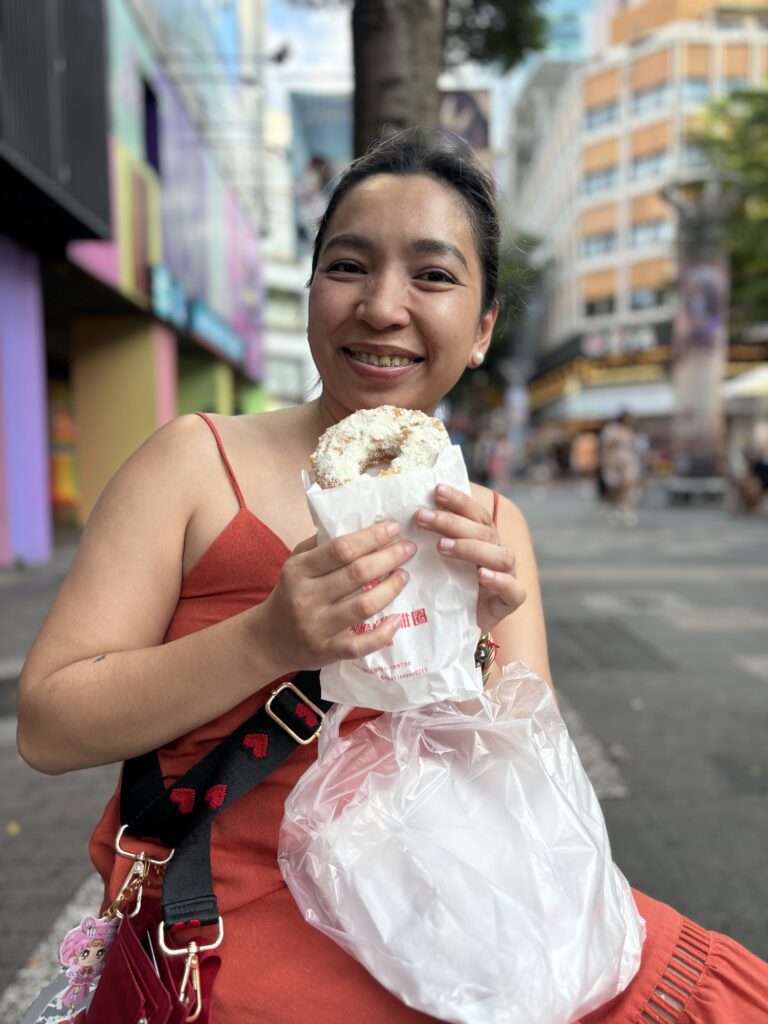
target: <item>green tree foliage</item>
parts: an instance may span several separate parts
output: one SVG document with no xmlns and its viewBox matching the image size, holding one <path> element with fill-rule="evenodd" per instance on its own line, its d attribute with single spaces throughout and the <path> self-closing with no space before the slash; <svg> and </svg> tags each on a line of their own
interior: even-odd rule
<svg viewBox="0 0 768 1024">
<path fill-rule="evenodd" d="M 728 220 L 726 239 L 731 259 L 732 285 L 732 327 L 737 331 L 754 324 L 768 322 L 768 91 L 739 91 L 711 105 L 703 128 L 694 135 L 694 141 L 703 146 L 709 160 L 715 168 L 739 174 L 742 178 L 745 190 L 744 198 Z"/>
<path fill-rule="evenodd" d="M 546 20 L 541 12 L 539 0 L 497 0 L 486 2 L 482 0 L 447 0 L 444 57 L 448 66 L 467 60 L 483 63 L 498 63 L 504 71 L 516 65 L 528 51 L 542 48 L 546 41 Z"/>
</svg>

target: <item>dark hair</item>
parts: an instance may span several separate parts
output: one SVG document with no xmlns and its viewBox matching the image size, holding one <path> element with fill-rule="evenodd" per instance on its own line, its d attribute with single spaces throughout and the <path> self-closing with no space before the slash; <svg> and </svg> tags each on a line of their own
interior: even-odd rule
<svg viewBox="0 0 768 1024">
<path fill-rule="evenodd" d="M 472 148 L 458 136 L 436 130 L 413 128 L 385 136 L 351 164 L 340 176 L 318 227 L 314 242 L 310 282 L 314 278 L 319 254 L 329 222 L 341 201 L 357 184 L 370 177 L 380 175 L 424 175 L 455 190 L 461 199 L 468 217 L 477 254 L 483 270 L 482 313 L 487 312 L 495 303 L 498 274 L 500 229 L 493 181 L 489 174 L 479 163 Z"/>
</svg>

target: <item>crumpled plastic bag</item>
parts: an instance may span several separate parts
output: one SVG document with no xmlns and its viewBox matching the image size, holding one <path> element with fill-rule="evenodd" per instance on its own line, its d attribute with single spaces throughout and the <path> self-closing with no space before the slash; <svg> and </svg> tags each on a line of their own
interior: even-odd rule
<svg viewBox="0 0 768 1024">
<path fill-rule="evenodd" d="M 520 661 L 506 667 L 499 684 L 463 709 L 450 702 L 380 716 L 341 738 L 337 729 L 347 709 L 335 707 L 327 718 L 316 763 L 302 776 L 287 800 L 279 845 L 279 868 L 304 917 L 361 962 L 379 982 L 408 1005 L 442 1020 L 470 1024 L 569 1024 L 622 992 L 638 970 L 645 929 L 626 881 L 614 864 L 600 807 L 548 686 Z"/>
<path fill-rule="evenodd" d="M 434 489 L 441 482 L 469 495 L 469 480 L 460 447 L 452 445 L 441 452 L 434 467 L 388 476 L 365 475 L 351 484 L 327 490 L 312 482 L 309 474 L 303 475 L 307 499 L 320 542 L 349 533 L 389 518 L 402 526 L 397 540 L 414 540 L 418 550 L 406 567 L 411 577 L 406 587 L 385 610 L 387 615 L 399 613 L 403 621 L 391 644 L 362 658 L 339 661 L 321 668 L 321 695 L 330 702 L 393 711 L 449 699 L 466 700 L 482 691 L 482 679 L 473 657 L 480 633 L 476 620 L 478 585 L 475 566 L 444 558 L 437 550 L 437 537 L 416 526 L 412 518 L 420 507 L 434 506 Z M 368 620 L 354 627 L 362 631 L 372 627 L 376 620 Z"/>
</svg>

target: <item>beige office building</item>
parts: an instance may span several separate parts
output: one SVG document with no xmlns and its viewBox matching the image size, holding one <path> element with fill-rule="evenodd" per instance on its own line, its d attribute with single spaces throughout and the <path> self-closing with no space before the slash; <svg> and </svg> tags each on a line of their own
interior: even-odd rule
<svg viewBox="0 0 768 1024">
<path fill-rule="evenodd" d="M 751 2 L 718 4 L 701 0 L 649 0 L 609 13 L 616 3 L 603 4 L 609 40 L 585 63 L 574 66 L 543 61 L 530 78 L 516 108 L 511 188 L 514 226 L 544 240 L 540 253 L 547 268 L 542 313 L 536 328 L 537 374 L 531 384 L 531 407 L 540 419 L 592 426 L 628 407 L 647 420 L 668 418 L 673 408 L 668 369 L 674 303 L 676 214 L 658 193 L 664 184 L 689 176 L 702 166 L 702 152 L 690 136 L 709 101 L 744 87 L 763 88 L 768 74 L 768 4 Z M 759 358 L 755 345 L 742 352 L 732 345 L 730 358 Z"/>
</svg>

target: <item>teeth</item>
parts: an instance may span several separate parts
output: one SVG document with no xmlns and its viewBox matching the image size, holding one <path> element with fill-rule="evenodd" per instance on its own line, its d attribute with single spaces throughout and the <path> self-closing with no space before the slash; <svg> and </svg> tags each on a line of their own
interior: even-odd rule
<svg viewBox="0 0 768 1024">
<path fill-rule="evenodd" d="M 361 352 L 349 352 L 353 359 L 371 365 L 385 367 L 399 367 L 411 365 L 416 361 L 408 358 L 393 356 L 377 356 L 369 353 Z"/>
</svg>

